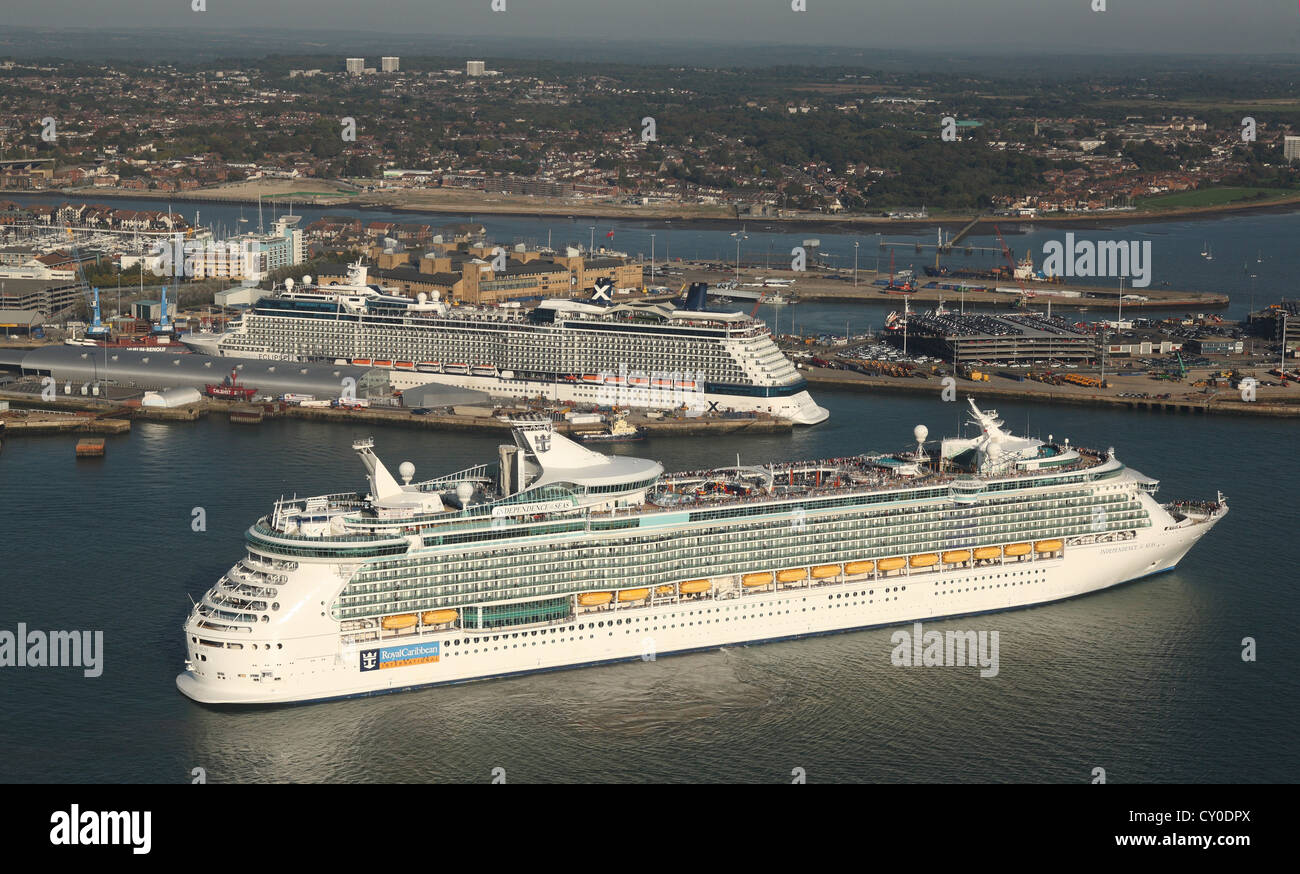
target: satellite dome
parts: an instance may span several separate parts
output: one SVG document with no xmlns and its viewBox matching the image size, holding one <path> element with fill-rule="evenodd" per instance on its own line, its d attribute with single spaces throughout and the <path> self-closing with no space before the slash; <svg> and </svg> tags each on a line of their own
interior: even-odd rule
<svg viewBox="0 0 1300 874">
<path fill-rule="evenodd" d="M 474 493 L 474 486 L 468 482 L 461 482 L 456 489 L 456 494 L 457 498 L 463 507 L 467 506 Z"/>
<path fill-rule="evenodd" d="M 928 436 L 929 431 L 926 425 L 916 425 L 913 431 L 914 437 L 918 443 L 924 443 Z"/>
<path fill-rule="evenodd" d="M 312 277 L 309 275 L 305 275 L 301 278 L 304 285 L 311 285 L 312 281 Z"/>
<path fill-rule="evenodd" d="M 399 474 L 402 478 L 405 484 L 409 484 L 413 477 L 415 472 L 415 465 L 409 461 L 403 461 L 399 467 Z"/>
</svg>

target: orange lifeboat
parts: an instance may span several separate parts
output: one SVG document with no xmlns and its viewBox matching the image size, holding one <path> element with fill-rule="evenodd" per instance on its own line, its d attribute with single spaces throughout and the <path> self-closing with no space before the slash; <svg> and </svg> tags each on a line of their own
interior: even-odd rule
<svg viewBox="0 0 1300 874">
<path fill-rule="evenodd" d="M 1031 549 L 1031 544 L 1027 543 L 1008 544 L 1004 549 L 1005 556 L 1020 556 L 1028 554 Z"/>
<path fill-rule="evenodd" d="M 777 581 L 784 583 L 794 582 L 806 579 L 808 576 L 808 569 L 800 568 L 780 570 L 777 575 Z"/>
<path fill-rule="evenodd" d="M 909 563 L 912 568 L 923 568 L 933 566 L 939 562 L 939 555 L 931 553 L 929 554 L 919 554 L 911 556 Z"/>
<path fill-rule="evenodd" d="M 411 627 L 417 624 L 417 618 L 415 614 L 402 614 L 385 617 L 381 623 L 383 630 L 399 630 Z"/>
<path fill-rule="evenodd" d="M 644 600 L 650 595 L 650 588 L 639 588 L 620 591 L 618 597 L 618 602 L 632 602 Z"/>
<path fill-rule="evenodd" d="M 742 578 L 742 584 L 746 587 L 756 587 L 766 585 L 771 583 L 774 575 L 770 572 L 755 573 L 745 574 Z"/>
<path fill-rule="evenodd" d="M 1000 557 L 1002 552 L 1000 547 L 982 547 L 974 549 L 974 559 L 981 560 L 995 559 Z"/>
<path fill-rule="evenodd" d="M 1063 541 L 1059 539 L 1050 539 L 1048 540 L 1038 541 L 1035 545 L 1036 552 L 1041 553 L 1050 553 L 1063 549 Z"/>
<path fill-rule="evenodd" d="M 458 617 L 458 611 L 454 609 L 444 609 L 440 610 L 425 612 L 422 616 L 422 623 L 425 625 L 432 625 L 443 624 L 455 621 Z"/>
<path fill-rule="evenodd" d="M 883 572 L 886 572 L 902 568 L 908 562 L 903 557 L 892 557 L 879 560 L 877 563 L 878 569 Z"/>
<path fill-rule="evenodd" d="M 657 587 L 655 591 L 657 595 L 672 595 L 676 592 L 672 585 L 662 585 Z"/>
<path fill-rule="evenodd" d="M 713 587 L 709 579 L 698 579 L 681 583 L 680 590 L 682 594 L 696 594 L 710 590 Z"/>
<path fill-rule="evenodd" d="M 876 562 L 869 560 L 857 561 L 846 563 L 843 570 L 846 575 L 857 575 L 869 573 L 875 568 Z"/>
<path fill-rule="evenodd" d="M 955 564 L 964 563 L 970 560 L 972 553 L 968 550 L 951 550 L 943 553 L 942 559 L 944 563 L 951 564 Z"/>
<path fill-rule="evenodd" d="M 608 592 L 589 592 L 578 595 L 578 601 L 579 605 L 588 607 L 595 606 L 602 606 L 609 603 L 613 597 L 612 593 Z"/>
<path fill-rule="evenodd" d="M 841 566 L 837 564 L 823 565 L 813 567 L 811 576 L 815 579 L 825 579 L 831 577 L 838 576 L 841 571 Z"/>
</svg>

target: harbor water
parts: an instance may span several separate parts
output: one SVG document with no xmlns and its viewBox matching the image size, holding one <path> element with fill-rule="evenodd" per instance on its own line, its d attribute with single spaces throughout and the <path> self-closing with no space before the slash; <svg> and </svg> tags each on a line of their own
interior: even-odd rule
<svg viewBox="0 0 1300 874">
<path fill-rule="evenodd" d="M 563 781 L 791 781 L 801 770 L 809 782 L 1018 781 L 1090 782 L 1101 767 L 1108 782 L 1292 781 L 1300 774 L 1292 727 L 1300 720 L 1292 589 L 1299 558 L 1293 505 L 1299 488 L 1294 422 L 1001 404 L 1009 428 L 1095 447 L 1115 446 L 1120 459 L 1162 482 L 1159 499 L 1212 499 L 1221 488 L 1232 511 L 1174 572 L 1063 603 L 925 624 L 928 630 L 998 631 L 1000 671 L 984 679 L 977 668 L 897 667 L 890 663 L 892 629 L 877 629 L 306 706 L 240 710 L 206 709 L 181 696 L 173 684 L 184 658 L 182 623 L 192 604 L 242 553 L 242 531 L 280 497 L 361 489 L 364 475 L 349 443 L 372 432 L 298 420 L 274 420 L 250 429 L 211 416 L 196 423 L 137 422 L 129 435 L 107 437 L 105 458 L 75 460 L 75 437 L 8 438 L 0 455 L 0 525 L 6 549 L 0 568 L 0 629 L 103 630 L 103 675 L 86 678 L 78 668 L 0 667 L 0 782 L 189 782 L 196 767 L 212 782 L 337 781 L 491 782 Z M 652 440 L 614 451 L 660 458 L 669 470 L 905 448 L 917 423 L 936 437 L 954 432 L 965 415 L 936 397 L 817 393 L 831 420 L 790 434 L 709 440 Z M 391 468 L 409 459 L 424 479 L 495 458 L 495 437 L 382 428 L 374 430 L 377 451 Z M 1244 638 L 1256 641 L 1258 660 L 1242 660 Z"/>
</svg>

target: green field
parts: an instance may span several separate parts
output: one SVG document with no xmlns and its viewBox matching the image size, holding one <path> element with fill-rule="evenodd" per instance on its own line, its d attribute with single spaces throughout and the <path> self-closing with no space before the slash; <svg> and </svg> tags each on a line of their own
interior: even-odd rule
<svg viewBox="0 0 1300 874">
<path fill-rule="evenodd" d="M 1283 189 L 1277 189 L 1242 187 L 1224 187 L 1187 191 L 1136 199 L 1135 205 L 1138 210 L 1152 210 L 1218 206 L 1233 203 L 1273 200 L 1290 195 L 1300 194 L 1300 192 Z"/>
</svg>

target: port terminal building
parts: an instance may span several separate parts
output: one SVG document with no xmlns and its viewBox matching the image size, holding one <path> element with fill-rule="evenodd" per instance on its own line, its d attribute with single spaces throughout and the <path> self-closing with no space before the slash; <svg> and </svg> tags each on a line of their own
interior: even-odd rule
<svg viewBox="0 0 1300 874">
<path fill-rule="evenodd" d="M 939 313 L 909 314 L 907 324 L 908 351 L 928 355 L 958 364 L 997 364 L 1030 363 L 1037 361 L 1080 362 L 1093 361 L 1099 352 L 1094 334 L 1078 329 L 1061 319 L 1033 313 L 1021 313 L 1002 315 Z M 903 342 L 902 329 L 890 332 L 890 341 L 901 346 Z"/>
</svg>

